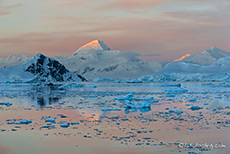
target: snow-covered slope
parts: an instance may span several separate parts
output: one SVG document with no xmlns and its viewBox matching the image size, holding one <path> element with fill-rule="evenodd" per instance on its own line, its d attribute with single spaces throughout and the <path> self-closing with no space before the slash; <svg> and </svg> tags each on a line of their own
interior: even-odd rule
<svg viewBox="0 0 230 154">
<path fill-rule="evenodd" d="M 74 52 L 73 56 L 67 57 L 55 57 L 59 62 L 66 66 L 66 68 L 73 72 L 77 74 L 83 75 L 86 79 L 91 80 L 98 77 L 118 79 L 125 80 L 129 79 L 136 78 L 143 75 L 153 73 L 160 70 L 162 67 L 162 63 L 158 62 L 149 62 L 141 60 L 135 57 L 139 55 L 139 54 L 132 52 L 123 52 L 116 50 L 112 50 L 103 43 L 103 41 L 95 40 L 89 43 L 88 43 L 80 48 L 75 52 Z"/>
<path fill-rule="evenodd" d="M 25 55 L 27 54 L 24 54 L 20 55 L 9 55 L 8 57 L 4 58 L 0 58 L 0 68 L 5 68 L 17 65 L 21 65 L 22 64 L 29 59 L 29 56 Z"/>
<path fill-rule="evenodd" d="M 0 81 L 3 82 L 9 81 L 12 82 L 16 81 L 17 82 L 34 82 L 32 81 L 41 82 L 59 82 L 74 81 L 78 81 L 78 82 L 82 81 L 83 77 L 79 75 L 78 76 L 68 70 L 61 64 L 58 61 L 51 58 L 47 57 L 40 53 L 38 53 L 38 54 L 31 58 L 27 61 L 21 65 L 14 66 L 6 68 L 0 69 Z"/>
<path fill-rule="evenodd" d="M 225 57 L 230 56 L 230 52 L 227 52 L 218 48 L 214 47 L 211 48 L 200 53 L 196 55 L 192 55 L 184 58 L 181 60 L 184 61 L 200 64 L 203 65 L 207 65 L 211 64 L 220 58 L 221 58 Z"/>
<path fill-rule="evenodd" d="M 202 65 L 189 62 L 181 61 L 173 62 L 168 64 L 161 70 L 157 73 L 213 73 L 226 72 L 230 72 L 230 56 L 228 57 L 221 58 L 216 61 L 210 65 Z"/>
<path fill-rule="evenodd" d="M 189 62 L 181 61 L 173 62 L 166 65 L 163 69 L 156 73 L 152 75 L 143 76 L 138 79 L 141 81 L 148 82 L 152 82 L 152 81 L 156 82 L 167 81 L 230 81 L 230 56 L 222 58 L 221 58 L 216 61 L 210 65 L 202 65 Z"/>
</svg>

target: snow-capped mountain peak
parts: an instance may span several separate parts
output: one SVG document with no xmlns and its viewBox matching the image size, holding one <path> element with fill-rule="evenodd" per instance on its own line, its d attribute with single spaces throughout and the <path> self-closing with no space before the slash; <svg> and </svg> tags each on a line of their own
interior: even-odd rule
<svg viewBox="0 0 230 154">
<path fill-rule="evenodd" d="M 183 59 L 183 61 L 185 61 L 199 64 L 204 65 L 209 65 L 211 64 L 220 58 L 230 56 L 230 52 L 227 52 L 216 47 L 212 47 L 212 48 L 206 50 L 198 54 L 194 55 L 192 55 Z"/>
<path fill-rule="evenodd" d="M 76 53 L 76 52 L 83 51 L 97 51 L 110 50 L 110 48 L 101 40 L 94 40 L 82 46 L 73 54 L 73 57 Z"/>
<path fill-rule="evenodd" d="M 29 56 L 25 54 L 21 54 L 23 55 L 9 55 L 9 56 L 4 58 L 0 58 L 0 68 L 4 68 L 13 66 L 22 64 L 23 63 L 30 58 L 29 57 Z"/>
<path fill-rule="evenodd" d="M 40 53 L 37 54 L 26 62 L 24 64 L 24 70 L 25 72 L 29 72 L 36 76 L 36 78 L 42 81 L 56 81 L 60 82 L 67 81 L 77 81 L 75 80 L 81 81 L 82 78 L 79 76 L 77 76 L 73 73 L 66 69 L 64 65 L 61 64 L 56 60 L 52 58 L 47 57 Z"/>
<path fill-rule="evenodd" d="M 12 63 L 13 62 L 18 61 L 22 61 L 26 59 L 29 59 L 29 56 L 25 54 L 20 55 L 22 56 L 18 55 L 10 55 L 7 57 L 7 61 Z"/>
</svg>

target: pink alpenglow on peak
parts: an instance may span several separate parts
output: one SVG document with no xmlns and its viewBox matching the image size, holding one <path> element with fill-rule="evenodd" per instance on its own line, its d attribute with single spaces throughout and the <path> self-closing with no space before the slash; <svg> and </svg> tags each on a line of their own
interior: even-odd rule
<svg viewBox="0 0 230 154">
<path fill-rule="evenodd" d="M 174 60 L 174 62 L 179 61 L 181 61 L 186 58 L 192 55 L 190 54 L 185 54 L 185 55 L 179 58 Z"/>
<path fill-rule="evenodd" d="M 97 51 L 110 50 L 110 48 L 101 40 L 94 40 L 80 47 L 73 55 L 75 55 L 76 52 L 83 51 Z"/>
</svg>

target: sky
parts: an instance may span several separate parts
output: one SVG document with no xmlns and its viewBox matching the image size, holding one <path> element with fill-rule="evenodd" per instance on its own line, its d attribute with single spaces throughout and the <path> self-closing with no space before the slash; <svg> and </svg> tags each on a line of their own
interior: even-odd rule
<svg viewBox="0 0 230 154">
<path fill-rule="evenodd" d="M 187 53 L 195 54 L 215 46 L 226 51 L 230 51 L 230 0 L 0 0 L 0 57 L 5 57 L 11 54 L 21 54 L 25 53 L 32 56 L 38 52 L 41 52 L 50 57 L 66 55 L 69 56 L 81 46 L 88 42 L 96 39 L 103 40 L 111 49 L 115 49 L 123 51 L 133 51 L 142 54 L 142 58 L 147 60 L 170 61 L 178 58 Z"/>
</svg>

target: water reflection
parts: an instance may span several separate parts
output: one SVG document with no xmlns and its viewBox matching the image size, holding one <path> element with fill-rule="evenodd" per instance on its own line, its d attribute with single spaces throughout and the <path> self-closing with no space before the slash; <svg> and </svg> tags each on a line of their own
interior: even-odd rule
<svg viewBox="0 0 230 154">
<path fill-rule="evenodd" d="M 30 97 L 35 101 L 37 101 L 37 103 L 40 107 L 41 109 L 45 107 L 43 106 L 49 105 L 53 105 L 51 104 L 58 103 L 62 98 L 66 97 L 69 90 L 68 88 L 62 89 L 57 88 L 61 85 L 47 85 L 45 86 L 33 86 L 30 92 Z"/>
</svg>

